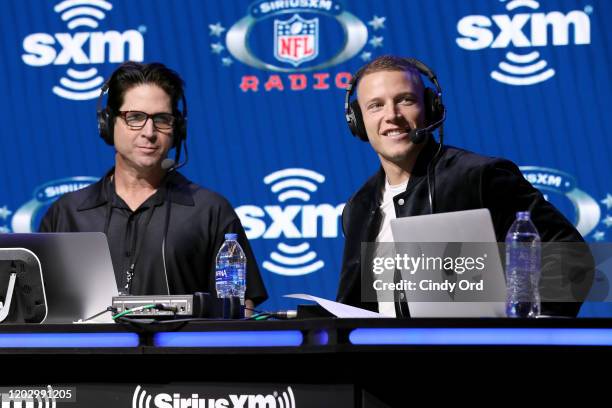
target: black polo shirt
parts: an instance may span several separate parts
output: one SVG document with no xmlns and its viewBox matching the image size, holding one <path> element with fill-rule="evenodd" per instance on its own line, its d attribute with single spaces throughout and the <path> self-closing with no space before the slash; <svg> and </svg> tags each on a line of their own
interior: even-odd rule
<svg viewBox="0 0 612 408">
<path fill-rule="evenodd" d="M 106 176 L 96 183 L 81 190 L 63 195 L 49 208 L 40 225 L 39 232 L 106 232 L 119 292 L 137 295 L 172 294 L 191 294 L 198 291 L 215 293 L 215 258 L 227 232 L 238 233 L 239 242 L 247 257 L 247 288 L 245 297 L 259 304 L 268 297 L 254 256 L 238 217 L 227 200 L 218 194 L 193 183 L 177 172 L 170 173 L 161 187 L 138 208 L 133 212 L 117 194 L 111 179 L 112 169 Z M 126 287 L 129 268 L 134 263 L 132 278 L 128 291 Z"/>
</svg>

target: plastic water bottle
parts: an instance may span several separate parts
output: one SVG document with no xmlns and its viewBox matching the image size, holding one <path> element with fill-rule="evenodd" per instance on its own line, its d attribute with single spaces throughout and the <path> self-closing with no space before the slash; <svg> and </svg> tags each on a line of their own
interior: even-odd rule
<svg viewBox="0 0 612 408">
<path fill-rule="evenodd" d="M 538 288 L 540 276 L 541 254 L 541 241 L 535 225 L 531 221 L 529 212 L 518 212 L 517 217 L 507 234 L 505 242 L 506 246 L 506 280 L 507 286 L 506 313 L 507 317 L 537 317 L 540 313 L 540 296 Z"/>
<path fill-rule="evenodd" d="M 225 241 L 219 250 L 216 260 L 216 272 L 215 276 L 216 288 L 218 298 L 222 298 L 239 297 L 243 305 L 246 287 L 246 257 L 242 249 L 237 240 L 238 235 L 234 233 L 229 233 L 225 235 Z"/>
</svg>

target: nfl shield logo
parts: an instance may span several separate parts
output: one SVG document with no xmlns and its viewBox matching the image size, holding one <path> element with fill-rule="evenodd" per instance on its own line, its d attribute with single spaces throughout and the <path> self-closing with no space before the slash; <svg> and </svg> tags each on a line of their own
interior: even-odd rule
<svg viewBox="0 0 612 408">
<path fill-rule="evenodd" d="M 280 61 L 290 63 L 297 67 L 302 63 L 312 60 L 318 56 L 318 32 L 319 22 L 318 18 L 307 20 L 296 14 L 288 20 L 283 21 L 279 20 L 274 20 L 274 57 Z"/>
</svg>

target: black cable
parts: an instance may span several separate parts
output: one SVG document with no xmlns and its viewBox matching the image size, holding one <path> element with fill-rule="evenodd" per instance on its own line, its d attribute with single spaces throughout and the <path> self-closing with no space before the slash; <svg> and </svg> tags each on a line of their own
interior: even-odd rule
<svg viewBox="0 0 612 408">
<path fill-rule="evenodd" d="M 102 315 L 105 313 L 110 312 L 116 313 L 116 309 L 111 306 L 109 306 L 104 310 L 98 313 L 83 320 L 82 321 L 82 322 L 86 322 Z"/>
<path fill-rule="evenodd" d="M 259 310 L 251 308 L 249 308 L 245 306 L 244 308 L 245 310 L 249 310 L 254 312 L 258 314 L 266 313 L 270 313 L 268 312 Z"/>
<path fill-rule="evenodd" d="M 171 188 L 169 180 L 165 180 L 166 198 L 166 210 L 164 228 L 163 238 L 162 243 L 162 257 L 164 273 L 165 278 L 168 292 L 168 295 L 170 295 L 170 291 L 169 280 L 167 271 L 166 258 L 166 254 L 167 238 L 169 227 L 171 212 L 171 207 L 172 203 L 170 198 L 171 196 Z M 165 177 L 168 177 L 169 172 L 167 172 Z"/>
<path fill-rule="evenodd" d="M 274 312 L 262 311 L 250 308 L 245 307 L 245 310 L 250 310 L 257 313 L 246 320 L 256 320 L 257 317 L 266 316 L 266 318 L 275 318 L 281 320 L 286 320 L 291 319 L 297 317 L 297 313 L 294 311 L 280 311 Z"/>
<path fill-rule="evenodd" d="M 152 323 L 156 322 L 155 320 L 151 321 L 147 319 L 146 321 L 139 319 L 128 318 L 124 316 L 115 320 L 116 323 L 119 323 L 129 327 L 131 329 L 147 333 L 155 333 L 160 326 Z M 187 324 L 183 323 L 178 326 L 171 329 L 175 330 L 179 330 Z"/>
<path fill-rule="evenodd" d="M 430 215 L 435 213 L 434 207 L 435 197 L 435 166 L 437 161 L 441 155 L 443 148 L 444 144 L 444 126 L 445 125 L 441 124 L 439 130 L 439 138 L 440 142 L 437 150 L 427 166 L 427 176 L 428 196 L 430 207 Z"/>
<path fill-rule="evenodd" d="M 288 316 L 287 315 L 287 311 L 282 312 L 270 313 L 261 313 L 257 315 L 242 319 L 232 319 L 210 318 L 194 318 L 172 319 L 136 319 L 123 316 L 115 320 L 117 322 L 134 324 L 144 326 L 154 326 L 175 324 L 179 323 L 200 322 L 222 321 L 233 320 L 255 320 L 259 317 L 272 318 L 280 320 L 288 320 L 293 318 Z"/>
</svg>

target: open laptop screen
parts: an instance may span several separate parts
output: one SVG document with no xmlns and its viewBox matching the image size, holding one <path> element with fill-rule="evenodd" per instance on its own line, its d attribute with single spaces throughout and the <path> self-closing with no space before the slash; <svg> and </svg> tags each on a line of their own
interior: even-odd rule
<svg viewBox="0 0 612 408">
<path fill-rule="evenodd" d="M 112 297 L 118 295 L 117 285 L 106 237 L 103 233 L 93 232 L 89 233 L 49 233 L 19 234 L 0 234 L 0 248 L 25 248 L 35 254 L 40 263 L 47 305 L 47 317 L 40 323 L 70 323 L 87 318 L 106 309 L 112 302 Z M 109 314 L 106 314 L 96 321 L 113 322 Z M 15 288 L 18 290 L 19 282 Z"/>
</svg>

